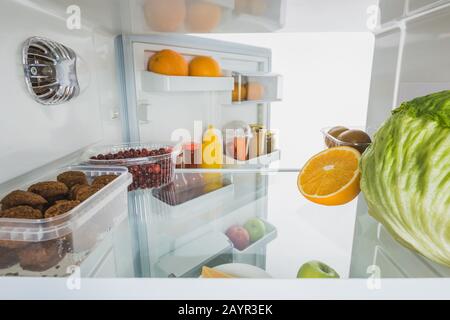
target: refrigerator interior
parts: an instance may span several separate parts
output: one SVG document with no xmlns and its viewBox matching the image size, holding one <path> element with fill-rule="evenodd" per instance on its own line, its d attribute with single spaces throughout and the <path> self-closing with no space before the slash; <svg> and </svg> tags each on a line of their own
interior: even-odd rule
<svg viewBox="0 0 450 320">
<path fill-rule="evenodd" d="M 178 141 L 183 138 L 200 142 L 202 133 L 211 125 L 220 130 L 229 122 L 239 120 L 249 124 L 262 124 L 268 129 L 273 128 L 271 116 L 278 99 L 250 101 L 240 104 L 232 101 L 234 78 L 177 79 L 151 74 L 147 70 L 148 59 L 157 51 L 170 48 L 180 53 L 189 60 L 198 55 L 213 56 L 220 64 L 222 69 L 257 77 L 274 77 L 269 88 L 282 87 L 283 78 L 273 66 L 272 48 L 213 39 L 209 36 L 186 36 L 187 26 L 180 26 L 174 31 L 181 34 L 153 33 L 144 8 L 146 1 L 16 1 L 8 0 L 1 3 L 0 18 L 9 27 L 0 32 L 3 47 L 0 51 L 7 77 L 0 78 L 0 86 L 5 93 L 3 104 L 7 116 L 0 119 L 1 141 L 0 167 L 7 168 L 0 171 L 0 196 L 59 168 L 86 161 L 85 152 L 94 146 L 134 142 L 138 143 Z M 368 267 L 375 265 L 381 269 L 381 277 L 402 278 L 449 277 L 450 271 L 402 247 L 369 215 L 363 198 L 333 209 L 304 204 L 296 186 L 299 168 L 279 168 L 279 157 L 283 158 L 283 150 L 277 150 L 276 156 L 254 165 L 245 162 L 219 170 L 177 170 L 176 175 L 179 180 L 220 178 L 220 186 L 203 185 L 195 198 L 175 190 L 153 189 L 128 192 L 126 218 L 113 226 L 79 266 L 83 277 L 138 278 L 198 277 L 203 266 L 245 264 L 243 273 L 248 277 L 296 278 L 299 266 L 308 260 L 321 260 L 334 267 L 342 278 L 367 278 L 370 274 Z M 380 1 L 381 25 L 376 29 L 371 83 L 366 128 L 372 135 L 401 101 L 450 87 L 449 55 L 450 5 L 448 1 L 401 1 L 402 5 L 392 5 L 387 1 Z M 40 105 L 30 96 L 24 80 L 22 60 L 22 47 L 25 40 L 34 36 L 44 37 L 63 44 L 77 53 L 77 71 L 80 95 L 60 105 Z M 302 31 L 305 26 L 286 19 L 286 7 L 292 6 L 292 1 L 273 1 L 264 15 L 236 11 L 236 1 L 211 1 L 222 8 L 221 21 L 212 30 L 217 33 L 242 32 Z M 229 227 L 244 224 L 254 216 L 263 220 L 266 229 L 264 237 L 241 251 L 237 249 L 225 234 Z M 68 19 L 78 8 L 67 9 L 72 4 L 81 8 L 82 17 L 80 28 L 70 29 Z M 365 8 L 375 1 L 366 1 Z"/>
</svg>

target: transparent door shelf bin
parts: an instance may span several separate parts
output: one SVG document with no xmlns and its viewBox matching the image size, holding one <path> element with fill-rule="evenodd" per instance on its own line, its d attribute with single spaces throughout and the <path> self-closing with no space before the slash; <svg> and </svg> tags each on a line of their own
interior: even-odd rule
<svg viewBox="0 0 450 320">
<path fill-rule="evenodd" d="M 143 71 L 141 74 L 141 87 L 144 92 L 192 92 L 215 91 L 228 91 L 232 92 L 233 88 L 233 77 L 201 77 L 179 76 L 168 76 L 147 71 Z"/>
<path fill-rule="evenodd" d="M 271 153 L 263 155 L 244 161 L 237 160 L 227 155 L 224 155 L 224 167 L 228 168 L 232 168 L 238 166 L 242 168 L 254 168 L 266 166 L 281 159 L 281 150 L 276 150 Z"/>
<path fill-rule="evenodd" d="M 282 76 L 277 74 L 269 73 L 242 73 L 231 71 L 225 71 L 224 74 L 232 76 L 234 80 L 232 98 L 233 104 L 254 103 L 264 103 L 280 101 L 282 100 Z"/>
<path fill-rule="evenodd" d="M 264 222 L 266 231 L 265 236 L 251 244 L 246 248 L 243 250 L 239 250 L 233 247 L 233 253 L 235 262 L 238 262 L 240 258 L 244 256 L 245 255 L 253 254 L 257 254 L 260 250 L 266 247 L 268 243 L 269 243 L 277 237 L 277 231 L 276 227 L 265 220 L 261 219 Z"/>
<path fill-rule="evenodd" d="M 17 219 L 0 219 L 0 263 L 2 267 L 0 271 L 0 276 L 10 275 L 19 276 L 52 276 L 61 277 L 68 276 L 68 266 L 79 266 L 109 233 L 115 232 L 115 227 L 121 224 L 128 217 L 127 188 L 132 179 L 126 168 L 93 166 L 69 166 L 55 170 L 37 179 L 33 179 L 22 185 L 13 187 L 2 195 L 1 198 L 11 191 L 16 190 L 27 190 L 28 186 L 40 181 L 55 181 L 58 174 L 67 171 L 80 171 L 86 174 L 90 183 L 94 177 L 109 174 L 115 174 L 119 176 L 106 186 L 68 213 L 51 218 L 37 220 Z M 21 267 L 20 257 L 25 254 L 22 250 L 33 248 L 28 254 L 33 255 L 32 259 L 38 264 L 37 268 Z M 13 245 L 13 249 L 4 248 Z M 8 262 L 4 259 L 13 259 Z M 7 249 L 9 254 L 4 254 Z"/>
</svg>

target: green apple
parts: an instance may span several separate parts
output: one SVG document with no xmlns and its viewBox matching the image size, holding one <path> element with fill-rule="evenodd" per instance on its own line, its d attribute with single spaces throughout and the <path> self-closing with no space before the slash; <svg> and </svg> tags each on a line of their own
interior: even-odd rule
<svg viewBox="0 0 450 320">
<path fill-rule="evenodd" d="M 265 224 L 261 219 L 257 218 L 253 218 L 249 220 L 244 224 L 244 227 L 250 235 L 250 239 L 251 243 L 252 243 L 260 239 L 264 236 L 266 232 L 266 228 Z"/>
<path fill-rule="evenodd" d="M 310 261 L 302 265 L 297 274 L 297 278 L 340 278 L 339 274 L 333 269 L 327 265 L 321 262 L 317 261 Z"/>
</svg>

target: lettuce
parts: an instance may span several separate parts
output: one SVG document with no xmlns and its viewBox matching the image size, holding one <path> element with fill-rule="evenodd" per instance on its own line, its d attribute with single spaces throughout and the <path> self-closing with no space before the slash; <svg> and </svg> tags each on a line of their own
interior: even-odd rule
<svg viewBox="0 0 450 320">
<path fill-rule="evenodd" d="M 369 208 L 369 214 L 384 225 L 394 238 L 405 246 L 440 264 L 450 267 L 450 91 L 443 91 L 415 99 L 404 103 L 394 111 L 392 115 L 375 134 L 373 143 L 362 156 L 360 164 L 362 173 L 361 188 Z"/>
</svg>

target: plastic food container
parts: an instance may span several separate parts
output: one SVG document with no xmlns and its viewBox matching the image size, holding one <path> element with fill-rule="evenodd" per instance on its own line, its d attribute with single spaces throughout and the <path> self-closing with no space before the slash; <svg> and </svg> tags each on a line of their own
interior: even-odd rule
<svg viewBox="0 0 450 320">
<path fill-rule="evenodd" d="M 122 166 L 126 167 L 133 177 L 133 182 L 129 187 L 129 191 L 141 189 L 150 189 L 163 186 L 172 182 L 174 178 L 174 175 L 177 158 L 181 151 L 179 146 L 173 146 L 168 144 L 156 143 L 130 143 L 126 144 L 97 147 L 88 151 L 85 157 L 88 158 L 87 163 L 92 165 L 113 166 Z"/>
<path fill-rule="evenodd" d="M 249 152 L 250 142 L 253 136 L 250 126 L 246 123 L 241 121 L 233 121 L 226 124 L 222 129 L 222 135 L 224 139 L 224 145 L 225 155 L 230 158 L 241 161 L 245 161 L 249 159 Z"/>
<path fill-rule="evenodd" d="M 110 174 L 118 175 L 118 177 L 72 210 L 64 214 L 52 218 L 31 220 L 32 219 L 20 219 L 0 218 L 0 276 L 33 276 L 64 277 L 69 275 L 69 270 L 75 266 L 79 266 L 108 234 L 117 226 L 127 218 L 127 188 L 131 181 L 131 176 L 125 168 L 115 167 L 70 166 L 58 169 L 56 171 L 17 187 L 11 189 L 1 196 L 2 198 L 14 189 L 26 190 L 28 186 L 41 181 L 55 181 L 58 174 L 67 171 L 80 171 L 86 174 L 90 183 L 94 177 Z"/>
<path fill-rule="evenodd" d="M 179 162 L 179 166 L 182 168 L 188 168 L 190 169 L 195 168 L 199 168 L 201 164 L 202 160 L 202 147 L 201 143 L 198 143 L 193 142 L 189 143 L 183 144 L 182 148 L 181 159 Z"/>
<path fill-rule="evenodd" d="M 333 127 L 326 127 L 321 130 L 322 133 L 324 137 L 324 143 L 327 148 L 334 147 L 343 146 L 347 146 L 352 147 L 358 150 L 361 154 L 369 147 L 371 143 L 352 143 L 343 141 L 335 137 L 334 137 L 328 133 Z M 365 131 L 365 127 L 350 126 L 345 127 L 351 130 L 358 130 Z"/>
</svg>

